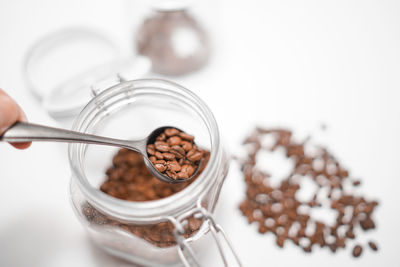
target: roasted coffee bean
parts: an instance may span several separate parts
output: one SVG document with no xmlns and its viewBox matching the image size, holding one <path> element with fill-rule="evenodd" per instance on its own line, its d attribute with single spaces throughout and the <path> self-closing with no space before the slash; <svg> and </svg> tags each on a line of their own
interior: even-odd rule
<svg viewBox="0 0 400 267">
<path fill-rule="evenodd" d="M 182 173 L 186 173 L 188 176 L 188 177 L 192 176 L 195 170 L 193 166 L 186 164 L 182 166 L 181 171 Z"/>
<path fill-rule="evenodd" d="M 157 151 L 156 150 L 155 154 L 154 154 L 157 159 L 160 160 L 164 159 L 163 154 L 161 152 Z"/>
<path fill-rule="evenodd" d="M 168 128 L 161 134 L 167 137 L 167 142 L 163 141 L 157 141 L 153 144 L 149 144 L 149 151 L 153 153 L 148 156 L 155 156 L 157 160 L 152 159 L 151 162 L 154 164 L 160 163 L 159 160 L 166 160 L 166 169 L 158 165 L 157 170 L 163 170 L 162 173 L 174 179 L 187 179 L 191 177 L 199 167 L 201 159 L 204 157 L 204 150 L 198 148 L 194 142 L 194 137 L 178 130 L 174 128 Z"/>
<path fill-rule="evenodd" d="M 106 172 L 107 180 L 100 186 L 100 190 L 109 195 L 117 198 L 129 201 L 145 201 L 161 199 L 172 195 L 184 189 L 195 180 L 204 169 L 209 159 L 209 153 L 204 151 L 203 163 L 199 168 L 199 172 L 192 180 L 178 184 L 170 184 L 160 181 L 151 175 L 146 166 L 141 155 L 131 150 L 121 149 L 114 158 L 112 167 L 108 168 Z M 153 225 L 128 225 L 114 220 L 102 214 L 87 203 L 82 206 L 82 213 L 90 223 L 98 225 L 105 225 L 114 227 L 118 227 L 143 239 L 158 247 L 169 247 L 177 245 L 173 233 L 174 228 L 171 222 L 164 222 Z M 196 233 L 202 224 L 202 220 L 189 217 L 189 226 L 185 231 L 185 239 Z M 158 160 L 154 155 L 149 158 L 160 170 L 167 169 L 167 165 L 169 161 L 165 155 L 169 153 L 163 153 L 164 160 Z M 180 172 L 174 175 L 186 175 Z"/>
<path fill-rule="evenodd" d="M 175 145 L 171 147 L 171 150 L 174 151 L 178 152 L 178 153 L 184 157 L 186 153 L 185 152 L 185 151 L 181 146 Z"/>
<path fill-rule="evenodd" d="M 354 232 L 349 230 L 347 231 L 346 232 L 346 237 L 352 239 L 356 238 L 355 237 Z"/>
<path fill-rule="evenodd" d="M 375 242 L 369 241 L 368 244 L 370 248 L 374 251 L 377 251 L 378 249 L 378 248 Z"/>
<path fill-rule="evenodd" d="M 276 240 L 277 245 L 282 248 L 283 248 L 284 244 L 286 238 L 283 236 L 278 236 Z"/>
<path fill-rule="evenodd" d="M 149 156 L 149 159 L 154 165 L 157 159 L 155 156 L 151 156 L 150 158 Z"/>
<path fill-rule="evenodd" d="M 178 159 L 184 159 L 184 157 L 185 155 L 178 152 L 178 151 L 171 149 L 170 152 L 171 153 Z"/>
<path fill-rule="evenodd" d="M 153 144 L 155 145 L 155 149 L 161 152 L 168 152 L 170 149 L 169 145 L 166 142 L 162 141 L 157 141 Z"/>
<path fill-rule="evenodd" d="M 187 152 L 191 150 L 192 148 L 192 144 L 190 142 L 186 141 L 182 141 L 181 145 L 183 149 Z"/>
<path fill-rule="evenodd" d="M 167 128 L 164 133 L 165 133 L 165 135 L 169 137 L 177 135 L 181 132 L 180 131 L 174 128 Z"/>
<path fill-rule="evenodd" d="M 168 171 L 169 170 L 173 172 L 179 172 L 181 169 L 181 167 L 178 162 L 174 160 L 175 161 L 169 161 L 165 164 L 167 164 Z"/>
<path fill-rule="evenodd" d="M 243 141 L 249 151 L 247 157 L 241 160 L 241 169 L 247 186 L 246 197 L 240 205 L 240 210 L 247 218 L 249 223 L 257 222 L 260 234 L 271 232 L 277 237 L 276 242 L 281 248 L 287 238 L 306 252 L 311 252 L 313 246 L 327 247 L 333 252 L 337 252 L 339 248 L 345 248 L 347 239 L 355 239 L 354 228 L 359 227 L 363 230 L 375 229 L 375 224 L 371 216 L 378 203 L 374 201 L 368 201 L 363 197 L 353 195 L 345 192 L 344 187 L 346 181 L 351 181 L 345 186 L 360 186 L 361 182 L 353 182 L 353 178 L 349 177 L 349 173 L 325 148 L 317 147 L 312 148 L 308 140 L 304 142 L 295 142 L 290 131 L 279 129 L 258 129 Z M 284 151 L 287 157 L 293 161 L 293 169 L 289 170 L 290 174 L 277 185 L 271 185 L 269 181 L 270 175 L 264 171 L 260 170 L 257 156 L 260 151 L 266 152 L 273 151 L 279 148 Z M 296 197 L 303 179 L 309 179 L 315 183 L 317 189 L 311 200 L 301 201 Z M 337 214 L 335 224 L 330 226 L 312 216 L 312 210 L 316 208 L 331 208 Z M 195 154 L 194 147 L 185 154 L 187 158 Z M 271 140 L 267 147 L 263 140 L 268 136 Z M 362 248 L 356 248 L 357 256 L 361 254 Z M 186 166 L 182 165 L 182 171 L 186 171 Z M 325 190 L 324 194 L 320 195 L 320 190 Z M 320 203 L 327 203 L 326 207 Z M 292 231 L 294 224 L 296 230 Z M 310 149 L 305 149 L 306 144 Z M 314 229 L 310 234 L 309 229 Z"/>
<path fill-rule="evenodd" d="M 187 159 L 190 161 L 194 162 L 198 161 L 202 158 L 203 154 L 201 151 L 197 151 L 193 153 L 190 157 L 188 155 Z"/>
<path fill-rule="evenodd" d="M 353 249 L 352 254 L 354 257 L 359 257 L 362 253 L 363 250 L 361 246 L 360 245 L 356 245 Z"/>
<path fill-rule="evenodd" d="M 166 141 L 167 137 L 165 134 L 166 133 L 161 133 L 156 139 L 156 141 Z"/>
<path fill-rule="evenodd" d="M 173 179 L 176 180 L 178 177 L 176 173 L 172 171 L 168 170 L 165 171 L 165 172 L 167 175 L 168 176 Z"/>
<path fill-rule="evenodd" d="M 150 155 L 155 155 L 155 145 L 151 144 L 150 143 L 147 147 L 147 153 Z"/>
<path fill-rule="evenodd" d="M 192 154 L 193 156 L 196 151 L 193 147 L 191 150 L 187 152 L 186 157 L 188 158 L 192 156 Z"/>
<path fill-rule="evenodd" d="M 180 145 L 182 141 L 182 139 L 181 138 L 177 136 L 172 136 L 174 137 L 170 137 L 168 140 L 168 144 L 171 146 Z"/>
<path fill-rule="evenodd" d="M 171 153 L 163 153 L 162 155 L 165 160 L 170 161 L 174 160 L 175 159 L 175 155 Z"/>
<path fill-rule="evenodd" d="M 188 134 L 183 132 L 180 132 L 179 135 L 182 139 L 189 141 L 193 141 L 194 140 L 194 136 Z"/>
<path fill-rule="evenodd" d="M 373 220 L 369 217 L 368 217 L 365 219 L 360 221 L 360 224 L 363 230 L 375 229 L 373 228 L 375 228 L 375 224 Z"/>
<path fill-rule="evenodd" d="M 167 167 L 168 166 L 164 166 L 166 165 L 159 163 L 158 163 L 154 164 L 154 165 L 157 170 L 158 171 L 162 173 L 162 172 L 166 171 Z"/>
<path fill-rule="evenodd" d="M 186 179 L 190 177 L 191 176 L 187 173 L 189 172 L 184 172 L 182 171 L 178 173 L 177 176 L 178 179 Z"/>
</svg>

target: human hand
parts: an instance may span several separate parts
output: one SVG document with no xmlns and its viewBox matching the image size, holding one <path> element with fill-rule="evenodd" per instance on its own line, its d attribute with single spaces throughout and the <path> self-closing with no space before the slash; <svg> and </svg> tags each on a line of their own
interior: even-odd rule
<svg viewBox="0 0 400 267">
<path fill-rule="evenodd" d="M 0 90 L 0 135 L 8 128 L 18 121 L 27 121 L 26 115 L 16 102 L 1 89 Z M 26 142 L 24 143 L 12 143 L 13 146 L 19 149 L 24 149 L 30 146 L 31 142 Z"/>
</svg>

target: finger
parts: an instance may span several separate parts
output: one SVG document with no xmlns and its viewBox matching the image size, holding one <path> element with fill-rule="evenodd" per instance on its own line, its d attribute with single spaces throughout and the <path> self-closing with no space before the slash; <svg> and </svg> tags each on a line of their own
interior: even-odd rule
<svg viewBox="0 0 400 267">
<path fill-rule="evenodd" d="M 9 97 L 5 94 L 0 94 L 0 134 L 2 133 L 13 124 L 17 121 L 20 116 L 20 113 L 19 108 L 15 102 Z"/>
<path fill-rule="evenodd" d="M 0 134 L 1 134 L 8 128 L 16 122 L 19 121 L 26 121 L 26 116 L 22 110 L 14 100 L 7 95 L 4 91 L 0 89 Z M 22 149 L 26 148 L 30 146 L 30 142 L 27 142 L 23 143 L 13 143 L 12 145 L 18 149 Z"/>
<path fill-rule="evenodd" d="M 21 143 L 11 143 L 15 148 L 20 149 L 24 149 L 28 148 L 31 144 L 31 142 L 25 142 Z M 19 110 L 19 114 L 18 121 L 27 121 L 27 118 L 24 112 L 20 107 Z"/>
</svg>

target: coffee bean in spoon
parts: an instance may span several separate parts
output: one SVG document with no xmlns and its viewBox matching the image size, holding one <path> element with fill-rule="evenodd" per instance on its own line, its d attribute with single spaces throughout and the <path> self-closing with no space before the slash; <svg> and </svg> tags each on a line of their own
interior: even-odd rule
<svg viewBox="0 0 400 267">
<path fill-rule="evenodd" d="M 150 160 L 156 169 L 161 173 L 175 180 L 180 179 L 184 180 L 192 177 L 199 166 L 204 155 L 204 150 L 197 146 L 194 141 L 194 136 L 172 127 L 171 128 L 167 128 L 163 131 L 155 138 L 155 142 L 147 145 L 147 152 Z"/>
</svg>

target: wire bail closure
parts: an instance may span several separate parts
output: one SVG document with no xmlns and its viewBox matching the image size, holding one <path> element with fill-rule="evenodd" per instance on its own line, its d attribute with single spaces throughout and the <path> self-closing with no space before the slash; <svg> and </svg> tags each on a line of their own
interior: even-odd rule
<svg viewBox="0 0 400 267">
<path fill-rule="evenodd" d="M 190 267 L 192 266 L 201 267 L 201 266 L 193 250 L 186 239 L 184 237 L 185 232 L 184 228 L 188 223 L 187 217 L 193 215 L 196 219 L 201 219 L 208 224 L 209 229 L 211 232 L 213 238 L 217 245 L 219 253 L 221 257 L 225 267 L 228 267 L 228 263 L 227 258 L 222 246 L 224 241 L 228 246 L 230 251 L 233 255 L 238 266 L 242 267 L 243 266 L 238 256 L 226 234 L 221 226 L 217 224 L 212 214 L 206 210 L 202 205 L 201 207 L 201 201 L 198 201 L 196 207 L 181 215 L 176 218 L 170 216 L 168 218 L 173 224 L 175 228 L 173 233 L 177 242 L 177 247 L 179 256 L 181 260 L 185 267 Z M 222 237 L 218 237 L 219 233 Z"/>
</svg>

